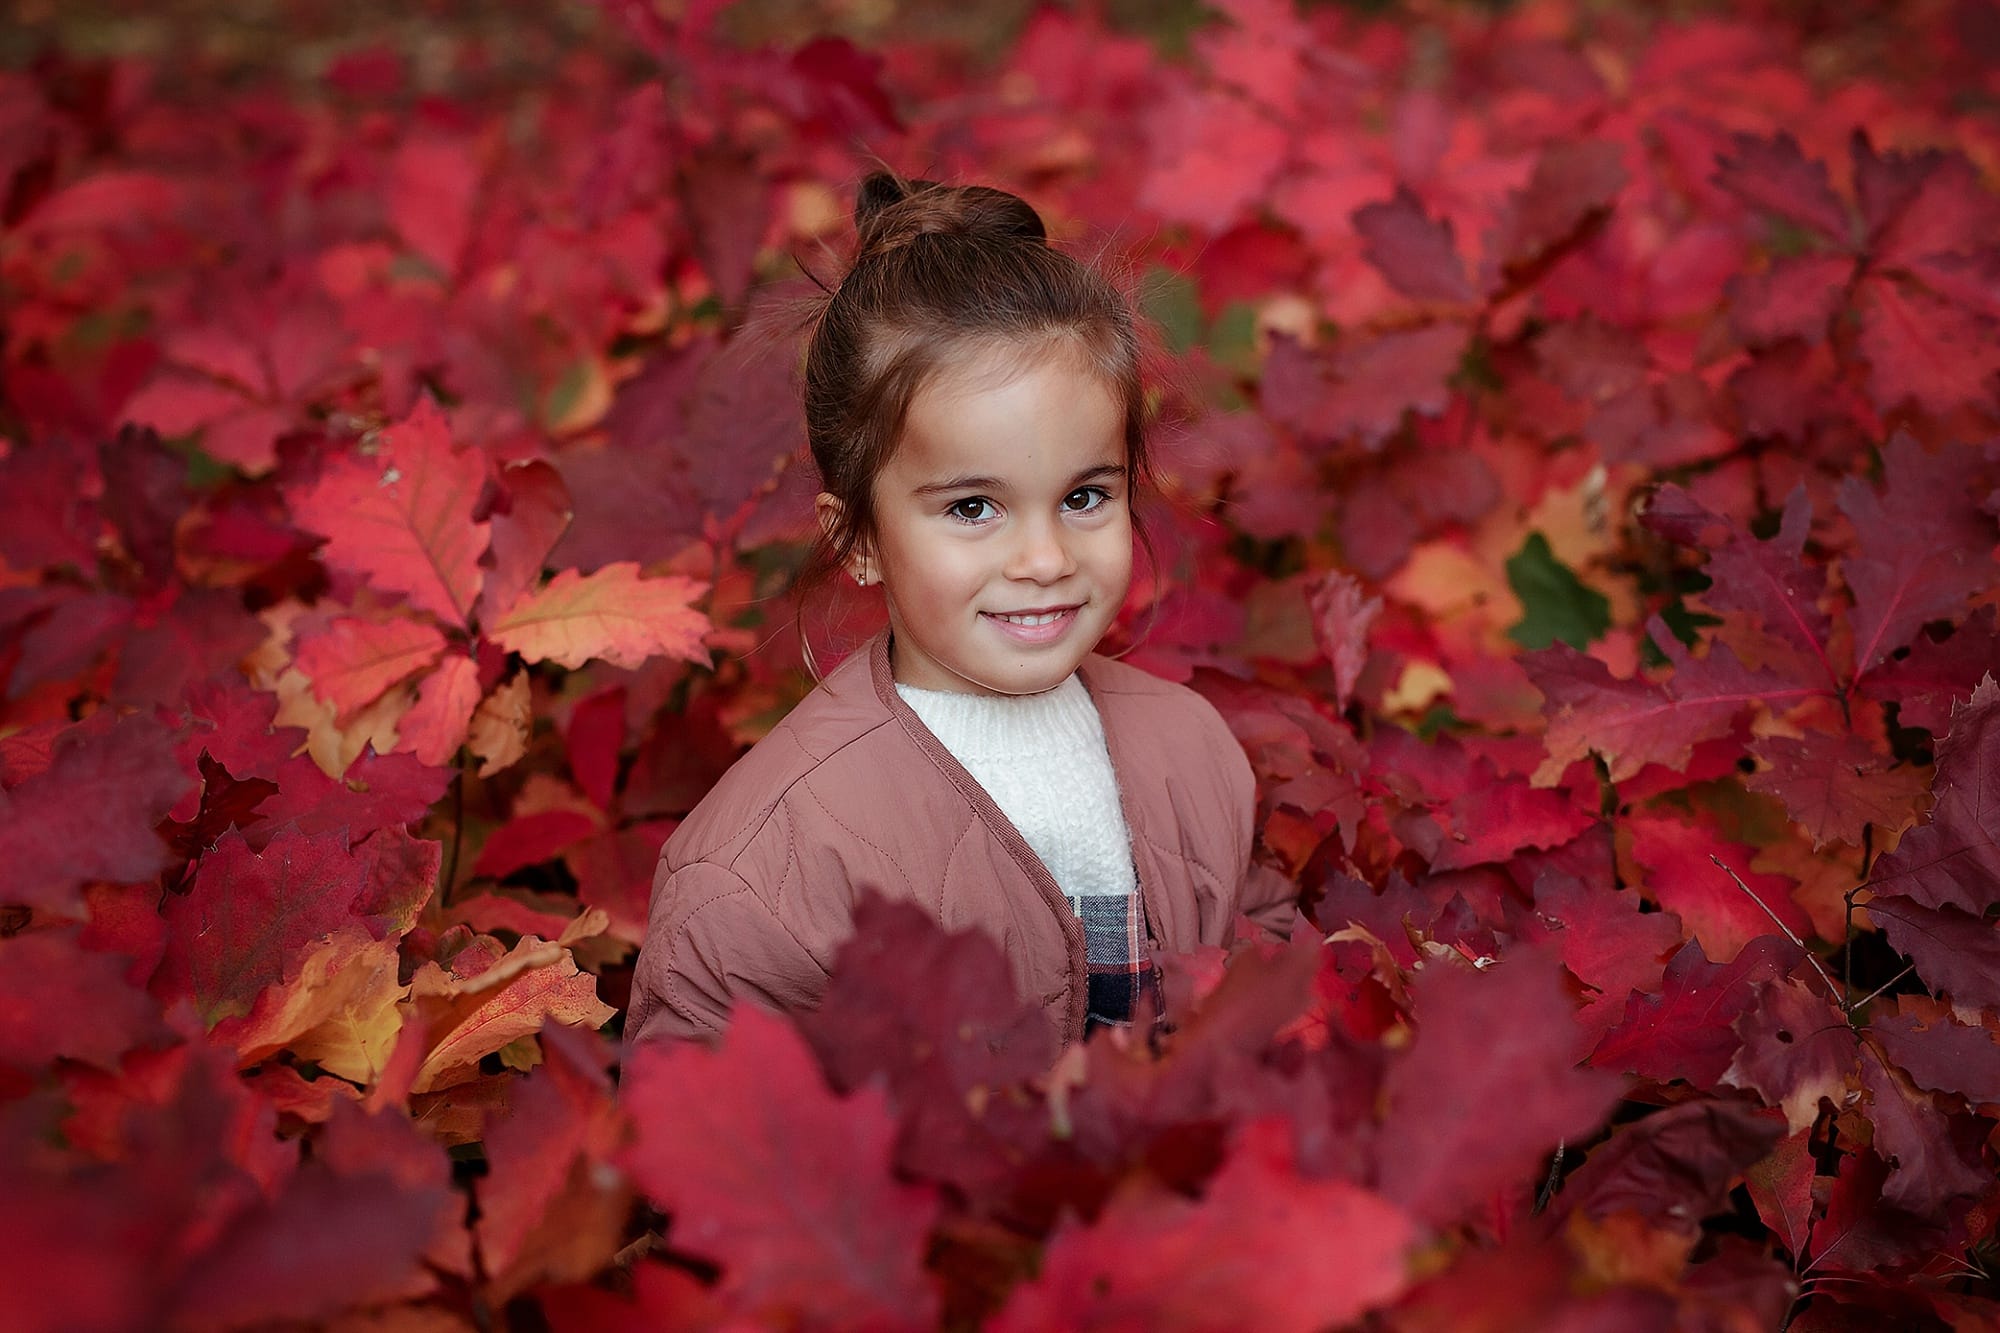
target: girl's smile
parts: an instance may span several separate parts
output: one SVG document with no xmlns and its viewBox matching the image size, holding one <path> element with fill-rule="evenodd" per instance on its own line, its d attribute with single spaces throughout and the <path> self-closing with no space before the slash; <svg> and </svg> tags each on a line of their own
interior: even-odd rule
<svg viewBox="0 0 2000 1333">
<path fill-rule="evenodd" d="M 968 351 L 962 363 L 925 385 L 911 402 L 902 438 L 874 483 L 875 534 L 865 559 L 886 590 L 897 680 L 922 688 L 1009 695 L 1040 692 L 1060 684 L 1098 643 L 1122 604 L 1130 581 L 1132 546 L 1122 403 L 1080 350 L 1058 341 L 1044 350 L 1000 343 Z"/>
</svg>

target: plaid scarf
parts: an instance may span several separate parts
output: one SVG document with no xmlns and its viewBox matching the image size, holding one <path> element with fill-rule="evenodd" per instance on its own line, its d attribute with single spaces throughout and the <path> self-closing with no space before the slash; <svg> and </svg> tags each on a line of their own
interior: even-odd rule
<svg viewBox="0 0 2000 1333">
<path fill-rule="evenodd" d="M 1135 1019 L 1141 995 L 1152 995 L 1156 1017 L 1161 1011 L 1157 978 L 1152 966 L 1144 913 L 1139 893 L 1120 895 L 1067 896 L 1069 902 L 1084 924 L 1088 967 L 1088 996 L 1085 1037 L 1105 1026 L 1130 1026 Z"/>
</svg>

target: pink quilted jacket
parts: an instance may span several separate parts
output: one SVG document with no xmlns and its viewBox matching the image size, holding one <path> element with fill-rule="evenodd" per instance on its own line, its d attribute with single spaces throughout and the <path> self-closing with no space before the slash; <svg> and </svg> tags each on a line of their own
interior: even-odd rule
<svg viewBox="0 0 2000 1333">
<path fill-rule="evenodd" d="M 947 931 L 975 927 L 991 935 L 1011 962 L 1018 993 L 1038 999 L 1065 1043 L 1082 1036 L 1088 983 L 1083 929 L 1050 874 L 1013 825 L 894 690 L 887 629 L 849 657 L 736 765 L 669 838 L 659 863 L 626 1026 L 627 1041 L 718 1031 L 732 1002 L 747 996 L 784 1011 L 815 1006 L 863 887 L 922 905 Z M 1218 713 L 1194 691 L 1093 653 L 1079 669 L 1102 720 L 1132 838 L 1134 861 L 1153 939 L 1169 953 L 1228 940 L 1238 911 L 1289 920 L 1290 904 L 1240 902 L 1251 848 L 1254 789 L 1248 761 Z"/>
</svg>

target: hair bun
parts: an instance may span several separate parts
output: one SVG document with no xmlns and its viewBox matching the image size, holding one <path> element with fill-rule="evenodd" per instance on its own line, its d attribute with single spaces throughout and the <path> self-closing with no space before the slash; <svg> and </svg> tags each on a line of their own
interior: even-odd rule
<svg viewBox="0 0 2000 1333">
<path fill-rule="evenodd" d="M 860 237 L 854 264 L 901 248 L 922 235 L 945 235 L 1045 243 L 1047 234 L 1040 215 L 1022 199 L 1009 192 L 985 186 L 948 186 L 932 180 L 900 177 L 887 171 L 869 174 L 858 191 L 853 217 Z"/>
</svg>

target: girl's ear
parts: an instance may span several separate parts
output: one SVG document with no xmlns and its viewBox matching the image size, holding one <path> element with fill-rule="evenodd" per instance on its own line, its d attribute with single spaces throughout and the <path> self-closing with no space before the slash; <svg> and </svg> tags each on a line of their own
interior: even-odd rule
<svg viewBox="0 0 2000 1333">
<path fill-rule="evenodd" d="M 839 498 L 826 491 L 815 496 L 814 508 L 822 534 L 831 540 L 844 515 L 844 505 Z M 868 586 L 876 576 L 871 548 L 864 538 L 857 542 L 844 563 L 845 570 L 862 586 Z"/>
</svg>

